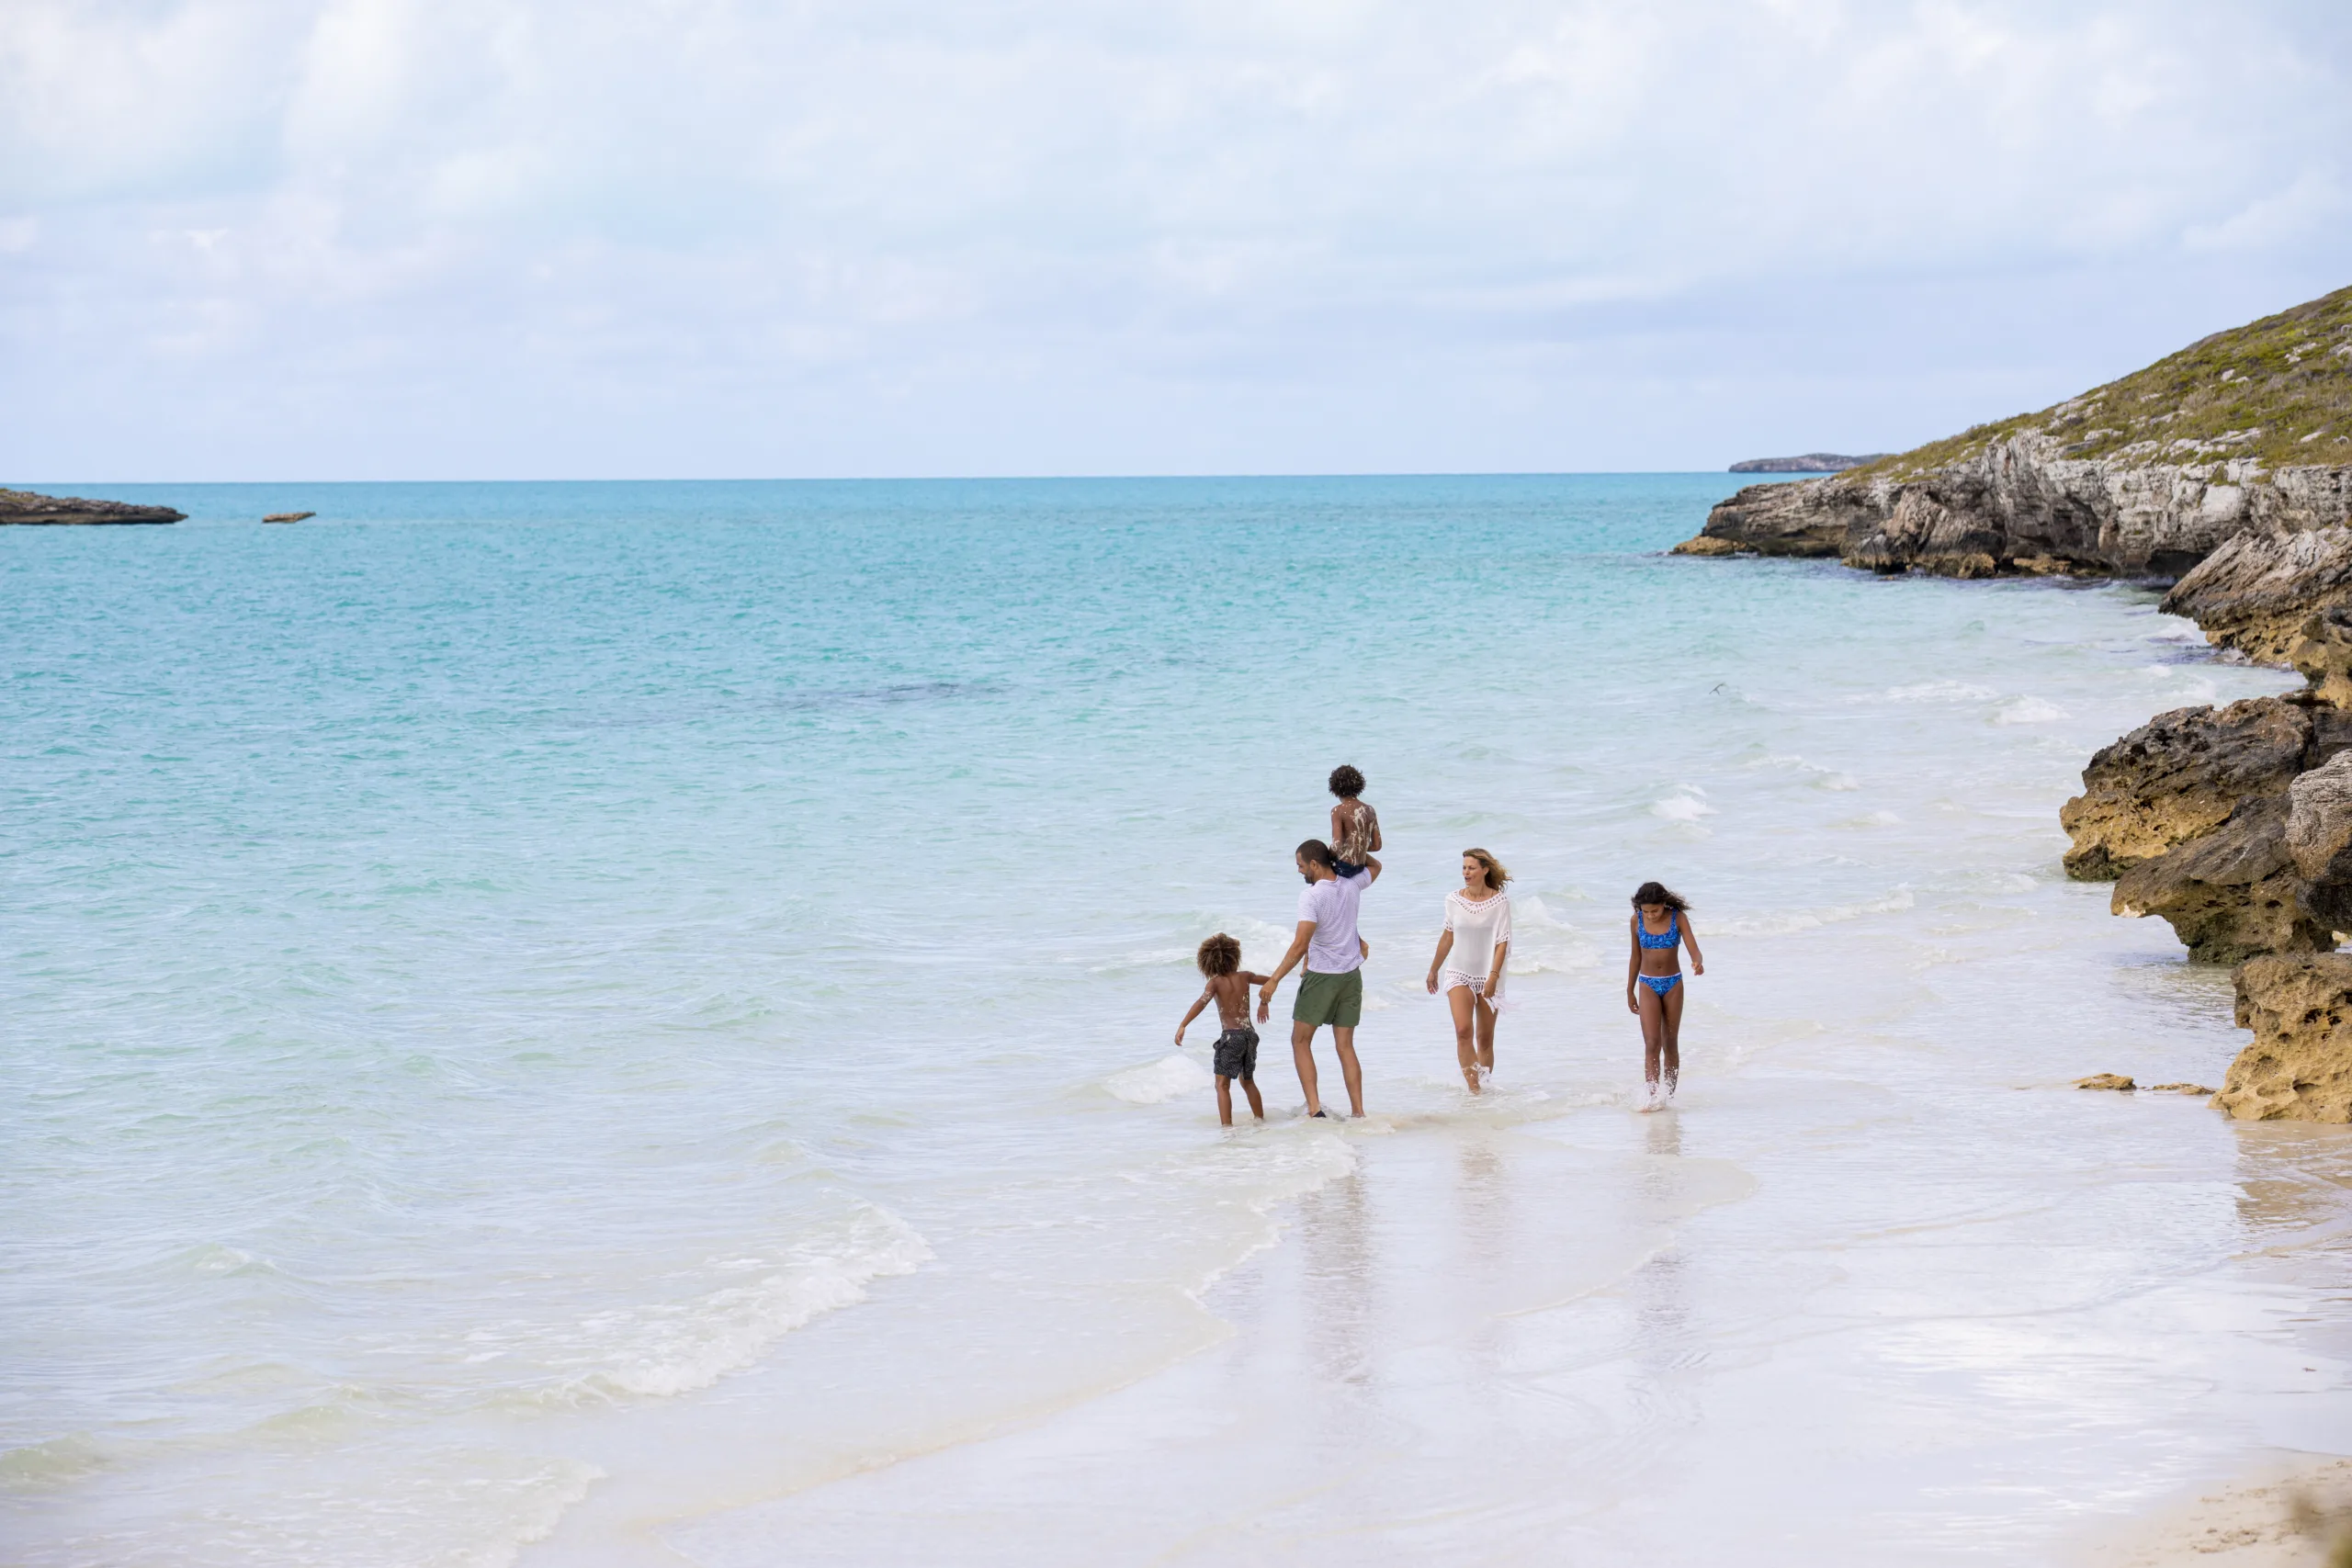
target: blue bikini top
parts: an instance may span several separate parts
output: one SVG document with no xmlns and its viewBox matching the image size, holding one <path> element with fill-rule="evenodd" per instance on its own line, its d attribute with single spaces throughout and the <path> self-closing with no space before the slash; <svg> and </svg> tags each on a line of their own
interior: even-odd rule
<svg viewBox="0 0 2352 1568">
<path fill-rule="evenodd" d="M 1635 918 L 1635 930 L 1640 945 L 1646 949 L 1670 949 L 1676 946 L 1679 940 L 1679 913 L 1669 908 L 1669 930 L 1664 934 L 1653 935 L 1647 931 L 1637 911 Z"/>
</svg>

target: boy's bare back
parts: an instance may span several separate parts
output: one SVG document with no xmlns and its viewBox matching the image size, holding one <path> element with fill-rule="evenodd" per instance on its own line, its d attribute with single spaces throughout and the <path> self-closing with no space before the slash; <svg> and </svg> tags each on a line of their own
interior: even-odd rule
<svg viewBox="0 0 2352 1568">
<path fill-rule="evenodd" d="M 1336 859 L 1361 866 L 1367 857 L 1383 847 L 1375 811 L 1358 796 L 1339 800 L 1331 808 L 1331 846 Z"/>
<path fill-rule="evenodd" d="M 1266 976 L 1245 971 L 1237 971 L 1230 974 L 1208 977 L 1207 991 L 1216 1002 L 1221 1026 L 1227 1031 L 1249 1027 L 1250 994 L 1254 987 L 1265 984 Z"/>
</svg>

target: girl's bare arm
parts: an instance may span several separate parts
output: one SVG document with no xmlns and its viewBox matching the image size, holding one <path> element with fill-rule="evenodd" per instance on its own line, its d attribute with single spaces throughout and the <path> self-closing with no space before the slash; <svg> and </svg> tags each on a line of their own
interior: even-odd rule
<svg viewBox="0 0 2352 1568">
<path fill-rule="evenodd" d="M 1639 974 L 1642 951 L 1638 936 L 1640 917 L 1637 912 L 1629 922 L 1629 941 L 1630 948 L 1626 996 L 1629 1010 L 1638 1013 L 1639 1010 L 1635 998 L 1636 977 Z"/>
<path fill-rule="evenodd" d="M 1694 975 L 1704 975 L 1704 961 L 1694 931 L 1691 927 L 1687 911 L 1683 911 L 1681 920 L 1683 939 L 1690 953 Z"/>
</svg>

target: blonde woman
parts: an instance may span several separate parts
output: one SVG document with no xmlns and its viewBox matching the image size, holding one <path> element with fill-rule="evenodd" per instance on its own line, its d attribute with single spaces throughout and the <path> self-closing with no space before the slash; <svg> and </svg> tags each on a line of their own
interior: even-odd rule
<svg viewBox="0 0 2352 1568">
<path fill-rule="evenodd" d="M 1494 1069 L 1496 1017 L 1511 932 L 1510 902 L 1502 889 L 1510 876 L 1488 851 L 1474 848 L 1462 852 L 1463 886 L 1446 897 L 1445 921 L 1426 982 L 1430 994 L 1445 993 L 1452 1014 L 1459 1065 L 1470 1093 L 1478 1094 Z"/>
</svg>

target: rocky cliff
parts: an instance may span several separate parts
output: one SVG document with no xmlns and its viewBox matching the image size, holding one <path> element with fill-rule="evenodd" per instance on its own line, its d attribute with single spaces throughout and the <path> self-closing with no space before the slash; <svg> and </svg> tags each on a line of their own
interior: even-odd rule
<svg viewBox="0 0 2352 1568">
<path fill-rule="evenodd" d="M 2084 792 L 2062 807 L 2070 876 L 2114 882 L 2113 912 L 2164 917 L 2195 960 L 2237 964 L 2238 1021 L 2256 1032 L 2214 1101 L 2238 1118 L 2352 1120 L 2352 956 L 2331 952 L 2352 934 L 2352 288 L 2202 342 L 2068 401 L 1823 479 L 1747 487 L 1718 505 L 1680 555 L 1825 557 L 1881 573 L 1919 570 L 1958 577 L 2060 573 L 2175 579 L 2162 607 L 2195 620 L 2213 644 L 2303 673 L 2307 687 L 2291 695 L 2166 712 L 2099 751 L 2084 771 Z"/>
<path fill-rule="evenodd" d="M 184 520 L 185 513 L 170 508 L 95 500 L 53 497 L 28 491 L 0 489 L 0 525 L 77 525 L 170 524 Z"/>
<path fill-rule="evenodd" d="M 1681 554 L 1834 556 L 1857 568 L 1887 572 L 1917 569 L 1965 578 L 2012 572 L 2177 577 L 2241 534 L 2278 535 L 2352 522 L 2352 288 L 2244 327 L 2214 335 L 2154 365 L 2037 413 L 2020 415 L 1824 479 L 1747 487 L 1714 508 L 1700 536 L 1676 547 Z"/>
</svg>

